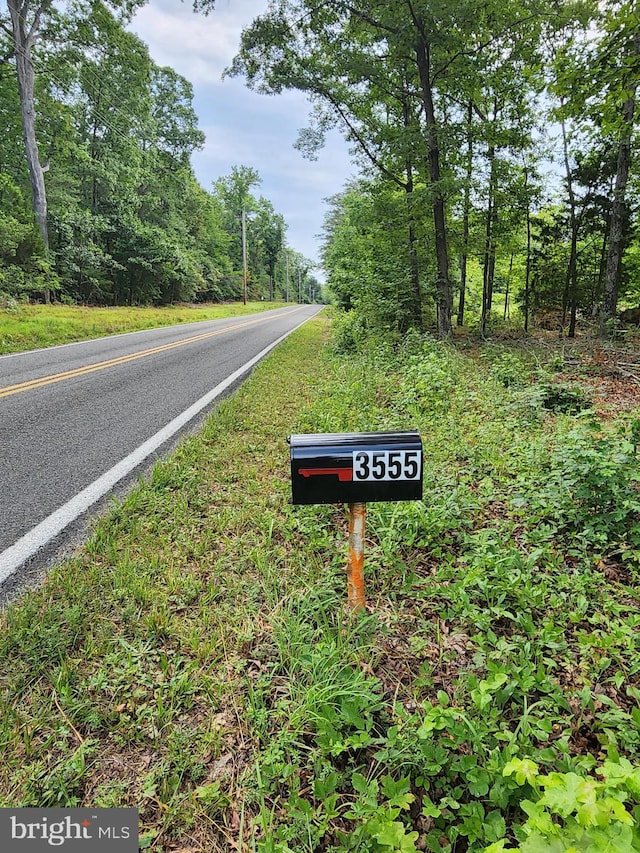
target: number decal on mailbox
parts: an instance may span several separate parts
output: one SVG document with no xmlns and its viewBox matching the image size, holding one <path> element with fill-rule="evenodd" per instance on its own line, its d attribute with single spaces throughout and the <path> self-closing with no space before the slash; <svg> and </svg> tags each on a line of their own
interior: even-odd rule
<svg viewBox="0 0 640 853">
<path fill-rule="evenodd" d="M 421 476 L 421 459 L 419 450 L 377 451 L 360 451 L 353 452 L 353 481 L 383 481 L 406 480 L 419 480 Z"/>
</svg>

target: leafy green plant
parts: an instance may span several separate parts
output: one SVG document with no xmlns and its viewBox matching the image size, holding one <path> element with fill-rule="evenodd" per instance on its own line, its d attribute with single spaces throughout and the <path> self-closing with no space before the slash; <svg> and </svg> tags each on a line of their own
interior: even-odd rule
<svg viewBox="0 0 640 853">
<path fill-rule="evenodd" d="M 640 763 L 640 612 L 634 591 L 638 512 L 637 429 L 632 419 L 599 427 L 591 417 L 524 417 L 520 391 L 501 385 L 470 357 L 415 333 L 400 347 L 396 341 L 365 340 L 347 360 L 321 348 L 325 325 L 320 319 L 288 340 L 208 422 L 202 435 L 190 438 L 102 521 L 87 547 L 4 614 L 0 631 L 0 752 L 0 803 L 137 805 L 142 817 L 141 848 L 157 851 L 185 845 L 225 853 L 233 846 L 257 853 L 479 852 L 489 845 L 525 844 L 523 800 L 537 804 L 552 789 L 503 772 L 514 758 L 534 763 L 536 777 L 567 777 L 557 791 L 584 797 L 573 776 L 609 786 L 597 791 L 596 805 L 616 798 L 632 816 L 637 804 L 622 783 L 593 774 L 604 754 L 613 764 Z M 425 444 L 424 501 L 369 506 L 365 552 L 367 611 L 356 616 L 345 607 L 346 520 L 341 506 L 290 507 L 287 433 L 417 427 Z M 538 808 L 563 832 L 579 810 L 559 815 L 551 798 Z M 589 832 L 628 832 L 612 811 L 609 826 L 588 825 Z M 572 842 L 548 836 L 539 850 Z"/>
<path fill-rule="evenodd" d="M 359 351 L 362 347 L 363 342 L 366 338 L 366 322 L 362 314 L 355 310 L 337 312 L 332 323 L 331 344 L 333 351 L 338 354 L 353 354 Z"/>
<path fill-rule="evenodd" d="M 548 521 L 555 529 L 572 535 L 585 546 L 605 551 L 620 548 L 624 550 L 637 547 L 640 543 L 640 494 L 637 485 L 640 480 L 640 474 L 634 445 L 622 431 L 613 434 L 599 432 L 590 424 L 576 426 L 570 431 L 550 456 L 544 481 L 530 481 L 525 495 L 514 498 L 514 504 L 534 512 L 539 521 Z"/>
<path fill-rule="evenodd" d="M 450 405 L 451 389 L 458 381 L 459 364 L 454 354 L 449 353 L 430 339 L 426 339 L 417 353 L 415 344 L 407 349 L 404 361 L 400 389 L 396 394 L 395 404 L 415 419 L 423 417 L 425 412 L 444 411 Z"/>
<path fill-rule="evenodd" d="M 345 850 L 356 849 L 364 842 L 371 853 L 418 853 L 415 844 L 418 838 L 418 831 L 407 832 L 405 825 L 398 818 L 402 812 L 408 811 L 415 798 L 411 791 L 410 779 L 406 778 L 396 781 L 389 775 L 368 780 L 361 773 L 354 773 L 351 780 L 354 791 L 359 795 L 351 807 L 345 812 L 344 817 L 355 821 Z M 378 802 L 381 793 L 383 797 L 382 803 Z"/>
<path fill-rule="evenodd" d="M 528 819 L 515 831 L 520 841 L 519 847 L 510 847 L 504 838 L 486 847 L 484 853 L 499 853 L 504 850 L 520 851 L 524 853 L 560 853 L 564 851 L 592 851 L 598 853 L 640 850 L 640 828 L 637 817 L 640 812 L 640 766 L 633 767 L 628 760 L 607 761 L 595 772 L 604 778 L 598 780 L 593 775 L 585 776 L 572 772 L 540 774 L 538 765 L 529 759 L 513 758 L 505 767 L 503 773 L 506 777 L 514 776 L 516 783 L 531 792 L 530 798 L 521 801 L 520 805 Z"/>
<path fill-rule="evenodd" d="M 541 382 L 536 388 L 536 396 L 540 404 L 544 408 L 557 413 L 574 414 L 592 408 L 592 403 L 583 388 L 579 386 L 555 382 Z"/>
<path fill-rule="evenodd" d="M 493 377 L 505 387 L 521 387 L 527 384 L 529 379 L 529 372 L 521 359 L 515 354 L 508 352 L 504 352 L 492 363 L 490 372 Z"/>
</svg>

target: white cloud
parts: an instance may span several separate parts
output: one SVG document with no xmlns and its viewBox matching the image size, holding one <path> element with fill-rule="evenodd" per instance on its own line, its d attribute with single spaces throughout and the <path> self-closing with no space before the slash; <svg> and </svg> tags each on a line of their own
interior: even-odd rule
<svg viewBox="0 0 640 853">
<path fill-rule="evenodd" d="M 269 199 L 289 224 L 288 244 L 308 257 L 318 258 L 317 236 L 321 230 L 324 217 L 323 199 L 340 191 L 353 172 L 346 144 L 337 133 L 329 135 L 326 147 L 320 151 L 318 161 L 308 161 L 293 147 L 299 128 L 306 125 L 310 106 L 301 92 L 289 92 L 273 97 L 259 95 L 248 90 L 241 79 L 221 79 L 222 72 L 230 64 L 238 49 L 242 29 L 267 8 L 268 0 L 216 0 L 215 9 L 207 17 L 192 14 L 189 0 L 181 4 L 174 0 L 151 0 L 136 16 L 131 27 L 148 45 L 155 63 L 171 66 L 194 84 L 194 105 L 207 140 L 204 149 L 194 154 L 192 162 L 199 181 L 207 190 L 217 178 L 229 174 L 233 165 L 247 165 L 256 168 L 263 181 L 257 192 Z"/>
<path fill-rule="evenodd" d="M 193 14 L 188 4 L 182 5 L 173 0 L 153 0 L 139 10 L 132 23 L 131 29 L 150 46 L 153 59 L 158 64 L 171 66 L 194 84 L 219 84 L 224 70 L 231 62 L 239 47 L 241 31 L 255 17 L 266 10 L 268 0 L 227 0 L 216 4 L 216 9 L 207 16 Z"/>
</svg>

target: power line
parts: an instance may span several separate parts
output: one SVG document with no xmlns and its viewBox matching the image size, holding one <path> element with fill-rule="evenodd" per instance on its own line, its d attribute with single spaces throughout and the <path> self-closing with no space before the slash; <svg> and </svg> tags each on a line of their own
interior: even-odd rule
<svg viewBox="0 0 640 853">
<path fill-rule="evenodd" d="M 24 50 L 16 45 L 15 48 L 24 58 L 31 62 L 35 70 L 46 75 L 57 84 L 61 91 L 65 91 L 67 87 L 53 72 L 48 69 L 45 70 L 42 64 L 33 58 L 28 56 Z M 94 105 L 92 108 L 94 114 L 106 128 L 123 141 L 128 143 L 132 140 L 126 136 L 119 130 L 110 123 L 102 112 Z"/>
<path fill-rule="evenodd" d="M 56 83 L 62 92 L 68 92 L 69 87 L 64 83 L 49 69 L 44 67 L 43 63 L 32 55 L 27 53 L 13 38 L 13 44 L 15 51 L 32 64 L 35 70 L 47 76 Z M 131 143 L 131 138 L 126 136 L 108 120 L 104 112 L 93 104 L 92 109 L 93 113 L 107 129 L 126 143 Z M 124 114 L 120 108 L 113 102 L 113 92 L 106 89 L 107 108 L 112 110 L 121 117 L 126 124 L 131 124 L 131 117 Z M 93 80 L 91 81 L 96 89 L 100 88 L 102 81 L 94 70 L 88 65 L 83 68 Z M 18 12 L 18 16 L 26 25 L 30 25 L 26 18 Z M 149 61 L 154 64 L 150 56 Z"/>
</svg>

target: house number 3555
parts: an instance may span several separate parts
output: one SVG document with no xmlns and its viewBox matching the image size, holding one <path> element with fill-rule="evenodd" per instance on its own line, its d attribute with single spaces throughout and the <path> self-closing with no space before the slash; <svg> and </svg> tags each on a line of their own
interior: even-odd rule
<svg viewBox="0 0 640 853">
<path fill-rule="evenodd" d="M 421 453 L 415 450 L 379 451 L 365 451 L 361 450 L 353 452 L 353 480 L 358 481 L 373 481 L 418 480 L 421 476 Z"/>
</svg>

